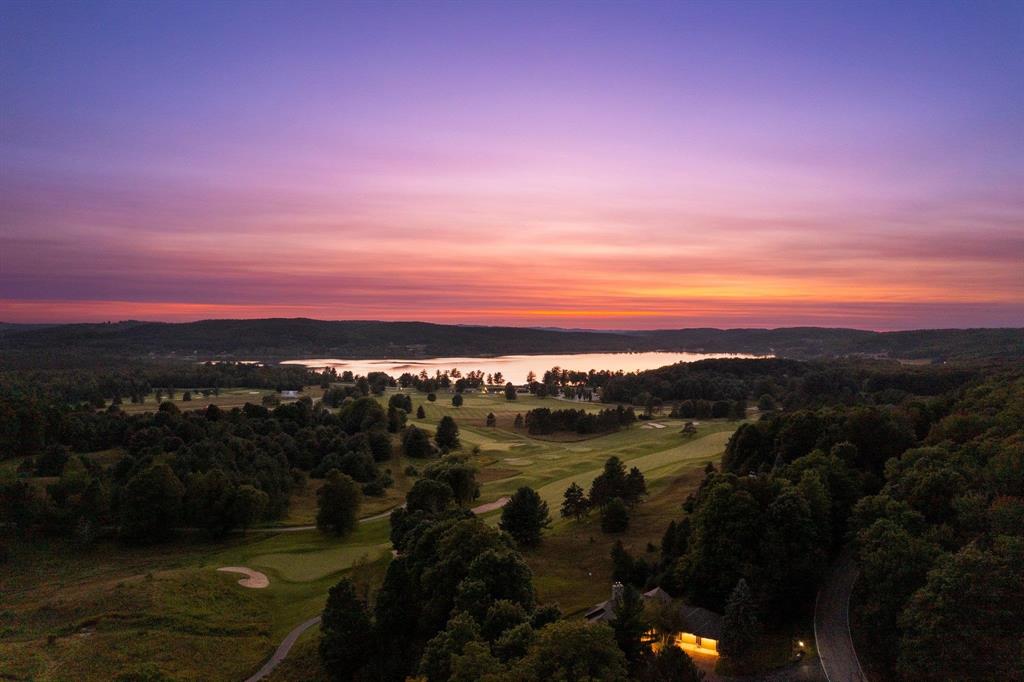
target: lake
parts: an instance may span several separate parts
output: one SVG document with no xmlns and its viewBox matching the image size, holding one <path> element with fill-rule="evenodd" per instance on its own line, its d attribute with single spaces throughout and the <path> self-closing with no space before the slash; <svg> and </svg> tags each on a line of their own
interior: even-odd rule
<svg viewBox="0 0 1024 682">
<path fill-rule="evenodd" d="M 577 371 L 602 370 L 631 372 L 652 369 L 680 362 L 690 362 L 715 358 L 753 358 L 762 356 L 722 353 L 655 352 L 638 352 L 634 353 L 597 353 L 530 355 L 511 355 L 492 357 L 453 357 L 418 359 L 303 359 L 286 361 L 282 364 L 296 364 L 318 369 L 333 367 L 340 373 L 348 369 L 357 375 L 364 375 L 374 371 L 385 372 L 396 377 L 405 372 L 416 374 L 425 369 L 431 376 L 438 370 L 443 371 L 456 368 L 464 374 L 470 371 L 481 371 L 486 374 L 503 373 L 504 380 L 519 384 L 525 383 L 529 372 L 534 371 L 539 381 L 545 372 L 553 367 Z"/>
</svg>

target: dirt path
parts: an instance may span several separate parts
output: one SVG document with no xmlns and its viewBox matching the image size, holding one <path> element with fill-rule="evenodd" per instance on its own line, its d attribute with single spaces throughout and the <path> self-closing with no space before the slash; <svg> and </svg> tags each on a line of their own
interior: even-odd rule
<svg viewBox="0 0 1024 682">
<path fill-rule="evenodd" d="M 238 581 L 238 584 L 244 587 L 255 589 L 262 589 L 269 586 L 269 578 L 264 574 L 245 567 L 222 567 L 217 569 L 218 571 L 242 574 L 246 577 Z"/>
<path fill-rule="evenodd" d="M 815 609 L 814 628 L 817 647 L 822 667 L 829 682 L 868 682 L 861 668 L 853 643 L 849 626 L 849 602 L 851 593 L 859 572 L 850 549 L 846 548 L 842 552 L 832 568 L 818 594 Z"/>
<path fill-rule="evenodd" d="M 303 622 L 290 631 L 272 655 L 260 669 L 251 677 L 247 678 L 245 682 L 255 682 L 263 679 L 267 676 L 284 660 L 299 637 L 307 630 L 322 621 L 319 615 Z"/>
</svg>

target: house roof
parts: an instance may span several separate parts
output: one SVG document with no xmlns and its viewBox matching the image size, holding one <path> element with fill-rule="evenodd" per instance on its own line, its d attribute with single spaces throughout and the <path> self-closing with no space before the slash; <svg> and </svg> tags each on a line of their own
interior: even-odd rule
<svg viewBox="0 0 1024 682">
<path fill-rule="evenodd" d="M 684 604 L 681 608 L 685 632 L 689 632 L 698 636 L 717 640 L 721 639 L 723 616 L 703 608 Z"/>
<path fill-rule="evenodd" d="M 682 630 L 698 636 L 717 640 L 721 638 L 723 616 L 714 612 L 700 607 L 684 604 L 680 607 L 684 626 Z M 604 622 L 611 621 L 616 616 L 613 600 L 607 600 L 592 607 L 585 615 L 587 622 Z M 656 600 L 662 603 L 672 602 L 672 597 L 659 586 L 643 594 L 645 601 Z"/>
</svg>

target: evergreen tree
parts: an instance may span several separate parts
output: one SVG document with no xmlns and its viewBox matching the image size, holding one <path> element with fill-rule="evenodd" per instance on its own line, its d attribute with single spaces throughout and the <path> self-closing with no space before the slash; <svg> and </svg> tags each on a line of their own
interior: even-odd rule
<svg viewBox="0 0 1024 682">
<path fill-rule="evenodd" d="M 543 501 L 537 492 L 531 488 L 525 486 L 518 489 L 513 495 L 507 504 L 503 507 L 499 527 L 513 537 L 520 546 L 534 546 L 540 543 L 543 529 L 549 527 L 551 522 L 547 503 Z"/>
<path fill-rule="evenodd" d="M 614 605 L 615 614 L 611 624 L 617 644 L 624 654 L 629 665 L 632 669 L 639 663 L 645 649 L 642 639 L 648 628 L 645 612 L 643 597 L 637 589 L 631 585 L 625 585 L 621 597 Z"/>
<path fill-rule="evenodd" d="M 510 382 L 505 385 L 504 393 L 506 401 L 512 401 L 517 400 L 517 393 L 514 385 Z"/>
<path fill-rule="evenodd" d="M 615 497 L 610 500 L 601 510 L 601 527 L 603 532 L 608 533 L 619 533 L 627 530 L 629 523 L 629 513 L 626 505 L 621 498 Z"/>
<path fill-rule="evenodd" d="M 462 407 L 464 400 L 462 394 L 457 392 L 453 396 L 451 402 L 454 407 Z"/>
<path fill-rule="evenodd" d="M 424 408 L 421 404 L 417 409 L 416 415 L 417 419 L 425 419 L 426 416 Z"/>
<path fill-rule="evenodd" d="M 719 645 L 719 650 L 722 655 L 734 659 L 742 659 L 752 650 L 758 634 L 759 628 L 755 605 L 752 594 L 745 580 L 741 578 L 732 592 L 727 602 L 724 615 L 722 639 Z"/>
<path fill-rule="evenodd" d="M 590 503 L 583 490 L 577 483 L 572 482 L 566 490 L 564 494 L 564 498 L 561 508 L 560 513 L 563 518 L 574 518 L 578 522 L 589 513 Z"/>
<path fill-rule="evenodd" d="M 496 417 L 493 412 L 492 412 L 487 415 L 486 420 L 486 426 L 491 427 L 496 427 Z"/>
<path fill-rule="evenodd" d="M 636 504 L 646 495 L 647 491 L 645 478 L 637 467 L 632 467 L 627 475 L 625 483 L 625 500 L 630 504 Z"/>
<path fill-rule="evenodd" d="M 458 426 L 452 417 L 445 415 L 438 425 L 435 435 L 435 442 L 440 449 L 445 452 L 456 449 L 460 446 Z"/>
<path fill-rule="evenodd" d="M 369 662 L 374 644 L 370 619 L 365 604 L 357 598 L 355 587 L 350 579 L 344 578 L 331 588 L 322 615 L 319 651 L 324 670 L 332 682 L 351 682 L 359 671 Z"/>
</svg>

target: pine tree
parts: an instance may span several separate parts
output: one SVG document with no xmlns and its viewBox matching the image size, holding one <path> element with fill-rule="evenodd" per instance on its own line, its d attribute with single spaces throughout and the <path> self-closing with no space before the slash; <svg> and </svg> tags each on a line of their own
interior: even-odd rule
<svg viewBox="0 0 1024 682">
<path fill-rule="evenodd" d="M 456 449 L 460 446 L 458 426 L 452 417 L 445 415 L 438 425 L 435 435 L 435 441 L 440 449 L 444 451 Z"/>
<path fill-rule="evenodd" d="M 608 533 L 618 533 L 627 530 L 629 523 L 629 513 L 627 507 L 621 498 L 615 497 L 610 500 L 601 510 L 601 527 L 603 532 Z"/>
<path fill-rule="evenodd" d="M 615 636 L 616 641 L 631 667 L 639 662 L 645 649 L 642 639 L 648 628 L 644 607 L 643 599 L 639 591 L 631 585 L 626 585 L 623 590 L 621 599 L 614 605 L 615 616 L 611 623 Z"/>
<path fill-rule="evenodd" d="M 732 592 L 727 602 L 724 615 L 722 637 L 719 648 L 722 655 L 735 659 L 741 659 L 749 653 L 755 642 L 759 629 L 755 605 L 752 594 L 745 580 L 741 578 Z"/>
<path fill-rule="evenodd" d="M 536 491 L 531 488 L 525 486 L 518 489 L 513 495 L 507 504 L 503 507 L 499 527 L 513 537 L 520 546 L 534 546 L 540 543 L 542 530 L 549 527 L 551 522 L 548 506 Z"/>
<path fill-rule="evenodd" d="M 564 494 L 564 498 L 561 508 L 560 513 L 563 518 L 574 518 L 578 522 L 589 513 L 590 503 L 585 494 L 584 490 L 576 482 L 572 482 L 566 490 Z"/>
</svg>

